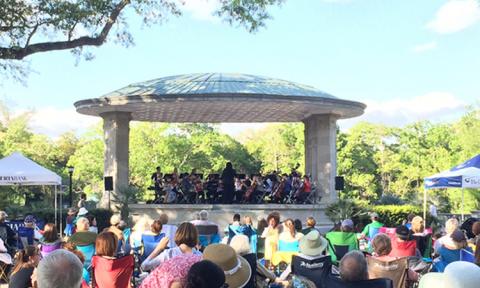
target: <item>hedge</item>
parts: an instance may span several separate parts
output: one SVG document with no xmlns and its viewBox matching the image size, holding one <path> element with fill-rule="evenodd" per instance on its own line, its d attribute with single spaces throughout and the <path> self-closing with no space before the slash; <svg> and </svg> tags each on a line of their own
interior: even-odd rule
<svg viewBox="0 0 480 288">
<path fill-rule="evenodd" d="M 423 217 L 423 207 L 419 206 L 411 205 L 379 205 L 371 207 L 371 211 L 378 213 L 381 221 L 385 226 L 390 227 L 395 227 L 402 224 L 404 220 L 406 220 L 408 215 L 411 213 Z M 427 219 L 426 223 L 431 223 L 432 219 L 431 215 L 427 211 Z"/>
</svg>

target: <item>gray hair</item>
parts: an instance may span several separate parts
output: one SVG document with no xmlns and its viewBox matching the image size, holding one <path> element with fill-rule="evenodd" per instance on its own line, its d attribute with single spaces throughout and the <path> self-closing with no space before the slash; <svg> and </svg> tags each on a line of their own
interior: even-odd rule
<svg viewBox="0 0 480 288">
<path fill-rule="evenodd" d="M 59 249 L 52 252 L 40 261 L 37 270 L 37 278 L 38 288 L 53 288 L 76 287 L 80 287 L 82 282 L 83 265 L 76 255 L 64 249 Z"/>
<path fill-rule="evenodd" d="M 201 210 L 199 214 L 199 218 L 201 218 L 198 220 L 208 220 L 208 211 L 204 210 Z"/>
<path fill-rule="evenodd" d="M 0 222 L 1 222 L 5 221 L 8 216 L 6 212 L 4 211 L 0 211 Z"/>
<path fill-rule="evenodd" d="M 366 260 L 362 252 L 355 250 L 353 250 L 344 255 L 340 262 L 339 268 L 340 272 L 339 272 L 341 279 L 347 282 L 354 282 L 368 279 L 368 268 Z"/>
<path fill-rule="evenodd" d="M 245 235 L 238 234 L 233 237 L 230 242 L 230 246 L 235 250 L 238 255 L 245 255 L 251 253 L 250 242 L 249 238 Z"/>
</svg>

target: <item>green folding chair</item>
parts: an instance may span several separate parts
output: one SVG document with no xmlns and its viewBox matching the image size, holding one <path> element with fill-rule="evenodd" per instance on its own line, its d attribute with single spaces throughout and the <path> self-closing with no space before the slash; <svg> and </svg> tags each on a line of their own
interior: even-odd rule
<svg viewBox="0 0 480 288">
<path fill-rule="evenodd" d="M 345 254 L 352 250 L 358 250 L 359 248 L 358 241 L 355 233 L 351 232 L 339 232 L 336 231 L 332 232 L 327 232 L 326 237 L 329 243 L 328 247 L 328 251 L 332 259 L 332 263 L 337 264 Z"/>
</svg>

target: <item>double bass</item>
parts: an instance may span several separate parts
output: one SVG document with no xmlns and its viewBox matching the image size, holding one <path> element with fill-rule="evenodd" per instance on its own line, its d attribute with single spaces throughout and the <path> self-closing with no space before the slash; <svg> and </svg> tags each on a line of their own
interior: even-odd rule
<svg viewBox="0 0 480 288">
<path fill-rule="evenodd" d="M 255 191 L 257 186 L 257 180 L 258 179 L 254 178 L 251 185 L 248 187 L 245 193 L 245 198 L 246 202 L 250 202 L 251 200 L 252 195 Z"/>
</svg>

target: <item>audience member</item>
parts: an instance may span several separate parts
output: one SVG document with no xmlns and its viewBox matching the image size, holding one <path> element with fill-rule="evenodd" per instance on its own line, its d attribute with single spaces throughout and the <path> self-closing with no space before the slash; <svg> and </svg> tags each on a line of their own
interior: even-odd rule
<svg viewBox="0 0 480 288">
<path fill-rule="evenodd" d="M 249 238 L 251 251 L 253 253 L 257 253 L 258 234 L 256 229 L 254 227 L 252 219 L 250 216 L 244 216 L 244 226 L 243 235 L 247 236 Z"/>
<path fill-rule="evenodd" d="M 38 243 L 39 240 L 41 239 L 42 235 L 39 228 L 38 228 L 36 224 L 36 220 L 34 216 L 32 215 L 27 215 L 24 220 L 24 227 L 22 227 L 20 228 L 27 229 L 31 229 L 33 232 L 33 237 L 35 242 Z"/>
<path fill-rule="evenodd" d="M 278 250 L 283 251 L 291 251 L 298 252 L 298 245 L 299 241 L 304 235 L 301 233 L 296 232 L 296 230 L 292 219 L 288 218 L 290 219 L 286 219 L 283 223 L 283 230 L 284 231 L 279 234 L 279 244 Z"/>
<path fill-rule="evenodd" d="M 211 244 L 204 249 L 203 259 L 211 261 L 219 266 L 224 272 L 228 286 L 229 287 L 244 287 L 248 282 L 251 276 L 252 271 L 248 262 L 242 257 L 237 255 L 232 247 L 224 244 Z"/>
<path fill-rule="evenodd" d="M 146 217 L 141 217 L 135 224 L 133 228 L 132 227 L 132 232 L 130 236 L 130 243 L 132 247 L 137 248 L 141 247 L 142 243 L 142 235 L 151 228 Z"/>
<path fill-rule="evenodd" d="M 410 230 L 406 226 L 402 225 L 396 228 L 395 233 L 396 237 L 392 241 L 391 245 L 392 249 L 390 256 L 397 257 L 420 256 L 420 252 L 417 251 L 416 245 L 416 241 L 412 238 Z"/>
<path fill-rule="evenodd" d="M 370 215 L 371 223 L 370 223 L 364 227 L 361 234 L 362 238 L 366 238 L 368 240 L 373 239 L 373 238 L 378 232 L 378 231 L 383 225 L 379 220 L 379 215 L 375 212 L 371 212 Z"/>
<path fill-rule="evenodd" d="M 4 211 L 0 211 L 0 239 L 2 239 L 4 243 L 7 247 L 7 249 L 11 248 L 16 247 L 17 237 L 16 238 L 16 233 L 12 230 L 10 226 L 6 224 L 6 221 L 8 216 L 6 212 Z"/>
<path fill-rule="evenodd" d="M 403 225 L 406 226 L 410 231 L 412 226 L 412 221 L 415 216 L 415 214 L 411 213 L 409 213 L 407 217 L 406 222 L 404 221 L 405 224 Z"/>
<path fill-rule="evenodd" d="M 11 255 L 10 256 L 9 252 L 2 239 L 0 237 L 0 264 L 6 266 L 4 270 L 6 272 L 8 272 L 10 267 L 13 263 Z"/>
<path fill-rule="evenodd" d="M 306 220 L 306 228 L 301 231 L 301 233 L 305 235 L 312 231 L 312 230 L 316 229 L 315 226 L 316 226 L 316 222 L 314 218 L 310 216 Z"/>
<path fill-rule="evenodd" d="M 268 226 L 268 224 L 265 218 L 261 217 L 259 217 L 257 224 L 257 257 L 260 259 L 264 258 L 265 248 L 265 238 L 262 238 L 262 235 L 264 231 Z"/>
<path fill-rule="evenodd" d="M 341 226 L 340 228 L 341 232 L 351 233 L 354 232 L 354 224 L 352 220 L 350 219 L 346 219 L 341 222 Z"/>
<path fill-rule="evenodd" d="M 85 208 L 86 206 L 86 202 L 87 196 L 84 192 L 80 193 L 80 200 L 78 202 L 77 206 L 80 210 L 80 208 Z"/>
<path fill-rule="evenodd" d="M 118 240 L 124 242 L 124 237 L 123 232 L 119 227 L 119 226 L 121 222 L 121 218 L 119 214 L 115 214 L 111 216 L 110 221 L 110 226 L 104 229 L 104 231 L 110 232 L 114 233 Z"/>
<path fill-rule="evenodd" d="M 64 234 L 68 237 L 70 237 L 75 231 L 75 226 L 74 222 L 76 218 L 77 212 L 78 212 L 77 209 L 72 207 L 68 209 L 66 220 L 66 225 L 64 230 Z"/>
<path fill-rule="evenodd" d="M 35 274 L 38 288 L 53 288 L 80 287 L 82 284 L 82 263 L 76 255 L 64 249 L 59 249 L 51 253 L 41 261 Z"/>
<path fill-rule="evenodd" d="M 443 272 L 446 266 L 451 263 L 455 261 L 460 261 L 461 250 L 464 249 L 472 253 L 471 248 L 467 246 L 467 240 L 465 235 L 462 231 L 457 229 L 450 234 L 451 241 L 445 241 L 443 245 L 438 248 L 437 252 L 439 256 L 434 262 L 433 270 L 439 272 Z"/>
<path fill-rule="evenodd" d="M 197 245 L 198 237 L 198 233 L 194 225 L 188 222 L 183 222 L 178 228 L 175 235 L 175 242 L 177 247 L 166 249 L 167 245 L 169 241 L 168 237 L 164 237 L 150 255 L 143 261 L 141 266 L 143 270 L 149 271 L 154 269 L 167 260 L 179 255 L 186 254 L 203 255 L 194 247 Z"/>
<path fill-rule="evenodd" d="M 55 250 L 60 249 L 62 241 L 59 237 L 55 224 L 51 223 L 47 223 L 44 227 L 44 232 L 42 237 L 40 240 L 40 249 L 42 256 L 43 257 L 48 256 L 47 255 Z"/>
<path fill-rule="evenodd" d="M 89 221 L 89 231 L 98 234 L 98 230 L 97 223 L 95 216 L 91 214 L 87 214 L 86 217 Z"/>
<path fill-rule="evenodd" d="M 216 264 L 211 261 L 207 260 L 202 260 L 192 265 L 187 275 L 185 288 L 219 288 L 224 287 L 225 281 L 226 279 L 224 271 Z M 209 277 L 205 277 L 206 274 Z"/>
<path fill-rule="evenodd" d="M 89 231 L 89 223 L 88 219 L 84 217 L 81 217 L 77 219 L 76 228 L 76 232 L 67 240 L 70 242 L 78 246 L 82 246 L 94 244 L 97 236 L 97 234 Z"/>
<path fill-rule="evenodd" d="M 446 235 L 443 236 L 437 240 L 434 244 L 434 249 L 436 253 L 442 245 L 452 246 L 454 245 L 450 236 L 454 231 L 458 229 L 459 225 L 459 221 L 455 218 L 451 218 L 446 221 L 445 225 L 445 229 Z"/>
<path fill-rule="evenodd" d="M 445 269 L 444 273 L 440 273 L 434 272 L 428 273 L 420 279 L 419 288 L 432 288 L 430 287 L 439 288 L 475 288 L 479 287 L 480 279 L 480 268 L 474 264 L 467 262 L 462 261 L 458 261 L 448 265 Z"/>
<path fill-rule="evenodd" d="M 233 217 L 233 222 L 230 224 L 225 228 L 225 232 L 228 232 L 228 239 L 227 243 L 229 243 L 234 236 L 237 235 L 242 234 L 244 228 L 241 222 L 241 218 L 240 214 L 236 213 Z"/>
<path fill-rule="evenodd" d="M 104 231 L 98 235 L 96 239 L 95 246 L 96 256 L 102 257 L 108 259 L 115 259 L 118 245 L 118 239 L 114 233 L 109 231 Z"/>
<path fill-rule="evenodd" d="M 480 238 L 478 238 L 475 244 L 476 246 L 475 252 L 474 257 L 475 255 L 475 265 L 476 263 L 479 267 L 480 265 Z"/>
<path fill-rule="evenodd" d="M 277 250 L 280 231 L 279 222 L 280 224 L 280 216 L 277 212 L 273 212 L 268 215 L 267 220 L 268 226 L 264 230 L 261 237 L 265 239 L 264 252 L 264 258 L 267 265 L 269 265 L 273 255 Z"/>
<path fill-rule="evenodd" d="M 472 228 L 472 233 L 474 236 L 474 238 L 470 239 L 469 238 L 469 243 L 474 244 L 480 239 L 480 221 L 477 221 L 473 223 Z"/>
<path fill-rule="evenodd" d="M 35 268 L 38 264 L 41 258 L 38 248 L 33 246 L 27 246 L 16 253 L 15 258 L 15 264 L 10 275 L 9 284 L 8 288 L 25 288 L 32 287 L 31 277 Z"/>
<path fill-rule="evenodd" d="M 339 269 L 340 278 L 346 282 L 354 282 L 363 280 L 367 280 L 369 278 L 368 271 L 367 263 L 363 253 L 357 250 L 353 250 L 344 255 L 340 262 Z"/>
<path fill-rule="evenodd" d="M 166 234 L 164 235 L 170 239 L 168 245 L 168 247 L 172 248 L 176 246 L 174 239 L 176 231 L 177 231 L 177 226 L 168 224 L 169 219 L 167 214 L 166 213 L 162 213 L 161 215 L 160 213 L 159 219 L 162 224 L 162 228 L 161 233 Z"/>
</svg>

